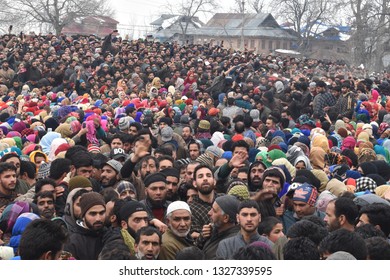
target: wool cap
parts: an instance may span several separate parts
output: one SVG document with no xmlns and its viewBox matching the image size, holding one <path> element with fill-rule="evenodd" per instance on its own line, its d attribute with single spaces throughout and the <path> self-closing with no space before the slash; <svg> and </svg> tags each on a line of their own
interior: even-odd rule
<svg viewBox="0 0 390 280">
<path fill-rule="evenodd" d="M 180 201 L 175 201 L 168 205 L 166 214 L 167 216 L 171 213 L 177 210 L 187 210 L 190 214 L 191 212 L 189 205 L 186 202 Z"/>
<path fill-rule="evenodd" d="M 178 169 L 174 168 L 166 168 L 161 171 L 162 174 L 168 177 L 168 176 L 175 177 L 179 179 L 180 177 L 180 173 Z"/>
<path fill-rule="evenodd" d="M 173 134 L 173 129 L 171 127 L 167 126 L 165 127 L 161 130 L 162 141 L 164 142 L 168 142 L 172 140 Z"/>
<path fill-rule="evenodd" d="M 119 174 L 123 165 L 118 161 L 114 159 L 112 159 L 108 161 L 104 164 L 107 165 L 109 165 L 111 167 L 118 173 L 116 174 Z"/>
<path fill-rule="evenodd" d="M 125 204 L 121 207 L 119 212 L 120 214 L 120 220 L 122 221 L 126 221 L 127 223 L 128 218 L 134 213 L 136 212 L 143 211 L 147 212 L 146 207 L 145 205 L 137 201 L 126 201 Z"/>
<path fill-rule="evenodd" d="M 146 177 L 144 181 L 145 187 L 149 187 L 152 183 L 158 182 L 162 182 L 166 183 L 166 177 L 163 173 L 159 172 L 159 173 L 150 174 L 147 176 Z"/>
<path fill-rule="evenodd" d="M 42 162 L 38 170 L 37 176 L 37 180 L 44 179 L 50 175 L 50 168 L 51 164 L 50 163 Z"/>
<path fill-rule="evenodd" d="M 223 196 L 217 197 L 215 201 L 222 210 L 223 212 L 229 216 L 229 222 L 234 224 L 236 220 L 237 210 L 240 203 L 240 202 L 235 196 L 231 195 L 225 195 Z"/>
<path fill-rule="evenodd" d="M 242 201 L 250 199 L 250 194 L 247 186 L 243 185 L 236 185 L 232 187 L 231 187 L 227 194 L 230 195 L 237 197 L 240 201 Z"/>
<path fill-rule="evenodd" d="M 91 188 L 93 187 L 91 181 L 87 178 L 83 176 L 75 176 L 70 179 L 68 186 L 69 192 L 76 188 Z"/>
<path fill-rule="evenodd" d="M 118 183 L 117 188 L 118 193 L 120 194 L 125 191 L 132 191 L 136 196 L 137 194 L 137 192 L 135 187 L 132 183 L 128 181 L 123 180 Z"/>
<path fill-rule="evenodd" d="M 209 130 L 210 128 L 210 122 L 206 120 L 201 120 L 199 123 L 198 127 L 204 130 Z"/>
<path fill-rule="evenodd" d="M 293 196 L 293 201 L 299 201 L 304 202 L 314 207 L 318 196 L 318 192 L 316 188 L 306 183 L 304 183 L 296 188 L 296 189 Z"/>
<path fill-rule="evenodd" d="M 89 192 L 91 193 L 86 193 L 82 195 L 80 199 L 81 217 L 84 217 L 87 211 L 94 206 L 98 205 L 102 205 L 105 209 L 106 206 L 104 201 L 103 196 L 98 193 L 94 192 Z"/>
</svg>

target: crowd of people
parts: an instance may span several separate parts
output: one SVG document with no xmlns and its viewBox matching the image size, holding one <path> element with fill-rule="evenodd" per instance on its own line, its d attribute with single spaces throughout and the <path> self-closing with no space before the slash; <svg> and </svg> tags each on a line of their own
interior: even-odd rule
<svg viewBox="0 0 390 280">
<path fill-rule="evenodd" d="M 281 260 L 358 259 L 390 259 L 390 97 L 390 77 L 385 73 L 370 77 L 361 69 L 339 62 L 258 53 L 254 50 L 236 51 L 221 45 L 203 45 L 123 39 L 114 31 L 106 37 L 84 36 L 6 34 L 0 38 L 0 259 L 152 260 L 199 259 Z"/>
</svg>

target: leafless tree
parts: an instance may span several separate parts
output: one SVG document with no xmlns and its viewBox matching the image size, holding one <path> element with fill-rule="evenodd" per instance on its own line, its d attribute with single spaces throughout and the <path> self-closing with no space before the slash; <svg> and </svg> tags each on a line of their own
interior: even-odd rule
<svg viewBox="0 0 390 280">
<path fill-rule="evenodd" d="M 240 13 L 244 12 L 243 11 L 243 7 L 242 3 L 245 2 L 244 7 L 246 12 L 253 13 L 251 12 L 258 13 L 267 12 L 269 5 L 268 5 L 266 0 L 235 0 L 235 4 L 236 4 L 233 9 L 233 12 Z M 268 2 L 272 2 L 270 1 L 268 0 Z"/>
<path fill-rule="evenodd" d="M 197 21 L 200 15 L 204 15 L 213 14 L 218 7 L 218 1 L 214 0 L 183 0 L 181 4 L 172 3 L 171 1 L 168 1 L 166 7 L 170 14 L 179 16 L 181 17 L 178 22 L 181 32 L 183 43 L 187 36 L 187 32 L 190 25 L 195 21 Z"/>
<path fill-rule="evenodd" d="M 7 2 L 6 8 L 10 14 L 16 14 L 20 17 L 37 23 L 50 24 L 58 36 L 64 27 L 68 24 L 73 22 L 79 18 L 96 15 L 101 15 L 112 16 L 113 12 L 110 8 L 107 0 L 91 0 L 87 1 L 79 0 L 15 0 Z"/>
</svg>

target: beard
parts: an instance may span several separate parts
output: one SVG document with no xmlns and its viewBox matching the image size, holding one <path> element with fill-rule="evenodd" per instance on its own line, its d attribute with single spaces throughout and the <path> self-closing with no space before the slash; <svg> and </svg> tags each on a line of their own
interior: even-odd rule
<svg viewBox="0 0 390 280">
<path fill-rule="evenodd" d="M 213 192 L 214 188 L 214 186 L 206 184 L 203 184 L 199 187 L 197 187 L 199 193 L 203 194 L 204 195 L 208 195 Z"/>
<path fill-rule="evenodd" d="M 141 253 L 143 252 L 138 251 L 136 254 L 137 259 L 142 260 L 150 260 L 150 258 L 145 257 L 145 254 Z M 153 254 L 153 260 L 156 260 L 158 256 L 159 255 L 154 256 Z"/>
<path fill-rule="evenodd" d="M 102 180 L 101 183 L 103 187 L 104 188 L 112 186 L 114 186 L 117 181 L 116 177 L 113 178 L 109 180 L 108 180 L 105 184 Z"/>
<path fill-rule="evenodd" d="M 171 228 L 170 228 L 174 235 L 176 235 L 176 236 L 184 238 L 185 237 L 189 234 L 190 230 L 189 228 L 187 231 L 183 232 L 181 232 L 175 229 Z"/>
<path fill-rule="evenodd" d="M 45 219 L 52 219 L 54 216 L 55 210 L 54 208 L 52 209 L 46 209 L 42 211 L 41 210 L 40 216 L 44 218 Z"/>
<path fill-rule="evenodd" d="M 93 231 L 99 231 L 103 229 L 104 225 L 104 223 L 102 222 L 96 222 L 92 224 L 90 223 L 86 220 L 85 219 L 85 224 L 88 228 L 89 229 Z"/>
</svg>

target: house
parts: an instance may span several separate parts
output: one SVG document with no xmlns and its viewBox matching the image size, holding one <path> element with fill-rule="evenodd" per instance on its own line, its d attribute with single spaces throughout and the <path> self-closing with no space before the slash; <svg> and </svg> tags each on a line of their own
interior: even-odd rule
<svg viewBox="0 0 390 280">
<path fill-rule="evenodd" d="M 248 49 L 255 50 L 259 53 L 263 52 L 267 53 L 272 52 L 276 49 L 292 49 L 294 44 L 297 40 L 296 36 L 287 32 L 287 31 L 280 27 L 273 16 L 269 13 L 260 13 L 256 14 L 248 13 L 243 14 L 235 13 L 217 13 L 208 21 L 206 25 L 196 30 L 193 35 L 195 43 L 201 43 L 220 44 L 223 40 L 224 44 L 224 47 L 238 49 L 242 48 L 241 38 L 244 37 L 244 46 Z"/>
<path fill-rule="evenodd" d="M 182 41 L 188 40 L 193 44 L 193 36 L 191 36 L 196 30 L 202 27 L 204 23 L 200 21 L 198 17 L 192 17 L 180 15 L 174 15 L 162 14 L 158 19 L 150 23 L 153 27 L 155 31 L 150 34 L 157 40 L 161 42 L 170 41 Z"/>
<path fill-rule="evenodd" d="M 339 60 L 350 61 L 351 47 L 349 42 L 351 30 L 349 26 L 334 25 L 329 25 L 320 21 L 316 21 L 309 25 L 301 28 L 301 33 L 303 37 L 296 50 L 300 52 L 305 56 L 310 58 L 332 60 Z M 283 23 L 282 26 L 285 30 L 291 34 L 295 33 L 298 36 L 297 32 L 292 29 L 294 25 L 287 23 Z"/>
<path fill-rule="evenodd" d="M 63 28 L 62 33 L 66 35 L 76 35 L 74 34 L 89 35 L 94 34 L 100 37 L 105 37 L 114 30 L 116 30 L 119 22 L 114 19 L 110 17 L 104 16 L 91 16 L 83 18 L 77 22 L 73 22 Z"/>
</svg>

